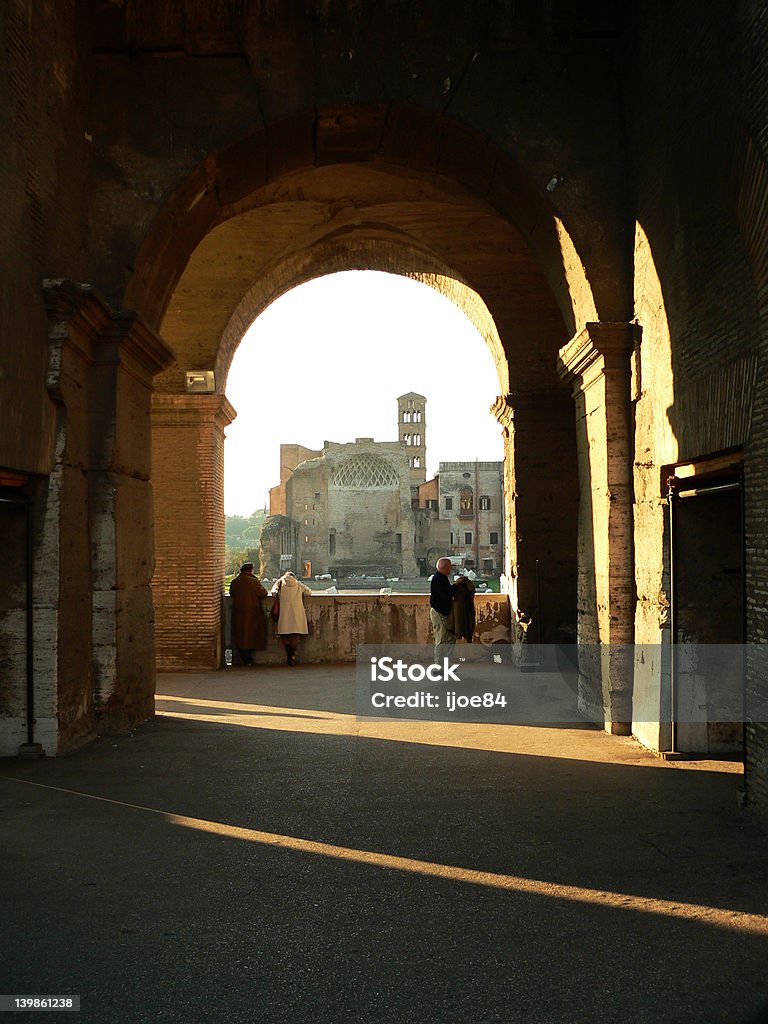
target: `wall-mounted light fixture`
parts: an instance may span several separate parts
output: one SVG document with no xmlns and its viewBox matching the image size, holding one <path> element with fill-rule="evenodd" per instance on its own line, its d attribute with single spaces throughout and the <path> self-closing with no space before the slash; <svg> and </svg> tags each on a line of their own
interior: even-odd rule
<svg viewBox="0 0 768 1024">
<path fill-rule="evenodd" d="M 208 394 L 215 393 L 215 378 L 214 371 L 185 371 L 185 385 L 187 393 L 200 394 Z"/>
</svg>

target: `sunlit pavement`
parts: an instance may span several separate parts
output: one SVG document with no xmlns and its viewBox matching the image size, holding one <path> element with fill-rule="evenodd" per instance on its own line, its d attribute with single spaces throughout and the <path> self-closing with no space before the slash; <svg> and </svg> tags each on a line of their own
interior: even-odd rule
<svg viewBox="0 0 768 1024">
<path fill-rule="evenodd" d="M 612 737 L 590 727 L 534 727 L 357 719 L 352 668 L 299 666 L 158 677 L 158 716 L 129 736 L 103 739 L 62 760 L 0 762 L 2 814 L 0 892 L 4 923 L 0 992 L 10 994 L 80 994 L 83 1006 L 77 1020 L 107 1024 L 150 1021 L 318 1022 L 606 1024 L 755 1021 L 768 1001 L 768 842 L 738 810 L 739 766 L 729 762 L 673 764 L 658 760 L 631 739 Z M 34 1013 L 33 1021 L 61 1021 L 60 1014 Z"/>
</svg>

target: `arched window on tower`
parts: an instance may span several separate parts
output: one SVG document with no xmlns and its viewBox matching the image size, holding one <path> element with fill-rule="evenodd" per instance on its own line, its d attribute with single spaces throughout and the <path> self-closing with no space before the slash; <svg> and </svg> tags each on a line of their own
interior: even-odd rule
<svg viewBox="0 0 768 1024">
<path fill-rule="evenodd" d="M 407 445 L 411 445 L 411 435 L 410 433 L 406 433 L 403 435 L 403 439 L 406 444 Z"/>
<path fill-rule="evenodd" d="M 403 414 L 403 422 L 406 423 L 410 423 L 411 421 L 411 412 L 406 410 Z"/>
<path fill-rule="evenodd" d="M 419 456 L 415 456 L 413 462 L 414 469 L 415 468 L 420 468 L 421 466 L 421 459 Z"/>
<path fill-rule="evenodd" d="M 413 437 L 413 444 L 416 446 L 421 446 L 421 435 L 419 434 L 414 434 Z"/>
</svg>

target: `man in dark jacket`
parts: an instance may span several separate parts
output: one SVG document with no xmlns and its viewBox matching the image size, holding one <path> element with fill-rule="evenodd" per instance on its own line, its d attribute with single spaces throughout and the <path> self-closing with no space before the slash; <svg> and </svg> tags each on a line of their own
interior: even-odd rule
<svg viewBox="0 0 768 1024">
<path fill-rule="evenodd" d="M 241 665 L 253 666 L 253 650 L 263 650 L 266 646 L 267 637 L 266 622 L 262 602 L 267 593 L 260 581 L 254 575 L 254 565 L 249 561 L 242 565 L 240 573 L 230 584 L 230 589 L 232 616 L 232 644 L 238 651 Z"/>
<path fill-rule="evenodd" d="M 443 657 L 449 655 L 450 645 L 455 645 L 456 637 L 453 631 L 451 615 L 454 595 L 457 588 L 450 581 L 450 576 L 452 564 L 449 558 L 441 556 L 436 565 L 437 570 L 432 577 L 430 587 L 430 618 L 434 633 L 434 642 L 435 646 L 434 659 L 436 664 L 441 662 Z"/>
</svg>

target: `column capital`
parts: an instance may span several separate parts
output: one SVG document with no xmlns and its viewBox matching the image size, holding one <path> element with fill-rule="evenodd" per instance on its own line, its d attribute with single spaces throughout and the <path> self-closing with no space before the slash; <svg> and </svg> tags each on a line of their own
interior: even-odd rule
<svg viewBox="0 0 768 1024">
<path fill-rule="evenodd" d="M 517 413 L 538 413 L 542 410 L 546 410 L 550 403 L 559 401 L 568 393 L 563 387 L 551 388 L 541 388 L 521 387 L 511 389 L 508 393 L 499 396 L 490 408 L 491 412 L 504 429 L 511 430 Z"/>
<path fill-rule="evenodd" d="M 561 379 L 583 383 L 586 376 L 594 377 L 605 371 L 617 371 L 629 373 L 630 368 L 629 359 L 640 331 L 639 325 L 633 322 L 589 322 L 558 352 L 558 372 Z"/>
<path fill-rule="evenodd" d="M 122 311 L 112 315 L 110 324 L 99 339 L 100 358 L 112 358 L 150 387 L 153 377 L 176 361 L 172 348 L 133 311 Z"/>
<path fill-rule="evenodd" d="M 502 427 L 507 430 L 511 430 L 514 418 L 514 406 L 512 400 L 512 393 L 505 395 L 501 395 L 497 397 L 494 403 L 489 409 Z"/>
<path fill-rule="evenodd" d="M 236 418 L 236 411 L 227 398 L 220 394 L 171 394 L 155 392 L 152 396 L 152 420 L 156 426 L 193 426 L 207 421 L 222 430 Z"/>
<path fill-rule="evenodd" d="M 54 396 L 59 393 L 62 355 L 65 349 L 74 351 L 89 364 L 120 365 L 147 387 L 151 387 L 153 377 L 176 360 L 173 351 L 161 337 L 145 323 L 136 311 L 114 311 L 90 285 L 77 283 L 64 279 L 44 279 L 43 292 L 49 324 L 49 354 L 48 387 Z"/>
</svg>

